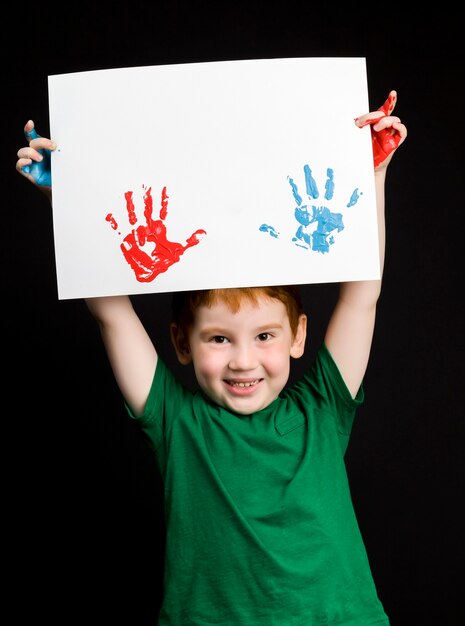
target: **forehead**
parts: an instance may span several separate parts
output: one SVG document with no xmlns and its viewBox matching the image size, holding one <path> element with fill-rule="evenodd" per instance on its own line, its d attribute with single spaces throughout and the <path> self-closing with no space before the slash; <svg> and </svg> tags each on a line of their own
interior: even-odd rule
<svg viewBox="0 0 465 626">
<path fill-rule="evenodd" d="M 280 323 L 288 317 L 285 305 L 279 300 L 261 294 L 257 296 L 255 301 L 250 298 L 243 298 L 238 305 L 238 308 L 232 306 L 223 300 L 219 299 L 208 305 L 203 304 L 199 306 L 195 313 L 195 323 L 208 323 L 228 320 L 233 321 L 241 319 L 243 321 L 251 320 L 249 321 L 254 324 L 258 321 L 265 323 L 271 322 Z"/>
</svg>

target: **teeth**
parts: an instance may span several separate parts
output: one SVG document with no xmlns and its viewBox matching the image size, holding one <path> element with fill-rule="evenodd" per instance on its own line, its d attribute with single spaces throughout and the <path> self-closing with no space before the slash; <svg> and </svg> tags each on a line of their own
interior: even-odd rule
<svg viewBox="0 0 465 626">
<path fill-rule="evenodd" d="M 258 384 L 259 380 L 257 378 L 257 380 L 250 382 L 238 382 L 230 381 L 231 386 L 238 387 L 250 387 L 255 385 Z"/>
</svg>

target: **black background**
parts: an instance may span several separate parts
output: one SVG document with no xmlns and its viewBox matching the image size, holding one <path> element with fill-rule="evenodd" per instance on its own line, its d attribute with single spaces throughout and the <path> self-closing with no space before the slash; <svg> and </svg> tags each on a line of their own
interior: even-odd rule
<svg viewBox="0 0 465 626">
<path fill-rule="evenodd" d="M 2 58 L 6 77 L 2 91 L 3 128 L 2 173 L 6 227 L 2 239 L 4 520 L 6 597 L 12 601 L 13 618 L 7 623 L 20 624 L 39 619 L 48 624 L 154 624 L 161 593 L 163 534 L 160 487 L 140 435 L 127 417 L 95 326 L 82 301 L 57 301 L 52 215 L 46 199 L 15 171 L 16 151 L 24 144 L 23 127 L 32 118 L 40 134 L 49 136 L 47 75 L 78 71 L 159 64 L 280 57 L 366 57 L 371 110 L 380 107 L 391 88 L 399 91 L 396 112 L 408 126 L 409 136 L 390 164 L 387 182 L 387 255 L 373 350 L 365 382 L 366 401 L 359 412 L 347 458 L 353 497 L 379 593 L 393 626 L 461 626 L 465 624 L 463 480 L 464 409 L 463 320 L 464 175 L 463 19 L 444 3 L 407 16 L 407 5 L 337 6 L 307 2 L 186 2 L 171 0 L 120 5 L 98 2 L 71 3 L 53 8 L 34 3 L 11 7 L 3 24 Z M 191 374 L 175 364 L 167 336 L 169 294 L 135 297 L 135 303 L 162 356 L 191 385 Z M 319 346 L 335 295 L 334 284 L 304 287 L 304 299 L 309 318 L 308 361 Z M 298 361 L 292 379 L 305 363 Z M 76 185 L 86 184 L 76 172 Z M 102 159 L 116 159 L 119 155 L 102 155 Z"/>
</svg>

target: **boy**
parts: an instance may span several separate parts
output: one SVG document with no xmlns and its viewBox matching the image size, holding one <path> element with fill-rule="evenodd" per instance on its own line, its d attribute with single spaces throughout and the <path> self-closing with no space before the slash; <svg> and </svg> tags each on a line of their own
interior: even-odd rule
<svg viewBox="0 0 465 626">
<path fill-rule="evenodd" d="M 307 321 L 294 286 L 199 291 L 174 294 L 171 335 L 179 362 L 193 365 L 200 389 L 196 394 L 184 389 L 160 359 L 127 296 L 88 298 L 87 306 L 99 325 L 110 363 L 130 416 L 139 423 L 155 455 L 164 483 L 166 529 L 164 597 L 158 620 L 159 626 L 261 626 L 387 626 L 389 622 L 378 597 L 351 501 L 344 458 L 356 409 L 364 399 L 362 385 L 371 346 L 381 281 L 344 283 L 315 361 L 299 382 L 285 391 L 291 360 L 304 354 Z M 359 127 L 369 124 L 372 131 L 381 269 L 384 261 L 384 186 L 386 170 L 394 152 L 407 136 L 406 127 L 392 113 L 398 96 L 393 90 L 382 107 L 355 120 Z M 24 128 L 30 145 L 18 151 L 17 169 L 52 198 L 48 156 L 56 144 L 38 136 L 31 121 Z"/>
</svg>

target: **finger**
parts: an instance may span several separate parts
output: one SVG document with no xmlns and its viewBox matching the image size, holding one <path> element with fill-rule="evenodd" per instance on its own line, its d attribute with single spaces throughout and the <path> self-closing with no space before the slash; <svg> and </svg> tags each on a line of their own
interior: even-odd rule
<svg viewBox="0 0 465 626">
<path fill-rule="evenodd" d="M 395 122 L 392 127 L 396 132 L 398 137 L 400 138 L 398 144 L 399 145 L 404 141 L 407 136 L 407 130 L 406 126 L 399 121 L 400 122 Z"/>
<path fill-rule="evenodd" d="M 28 123 L 25 128 L 25 133 L 28 137 L 32 137 L 36 134 L 37 138 L 30 140 L 29 146 L 21 148 L 17 151 L 18 160 L 16 164 L 16 168 L 18 172 L 43 189 L 51 187 L 51 163 L 50 159 L 51 151 L 55 150 L 56 146 L 55 142 L 37 135 L 32 127 L 32 124 Z"/>
<path fill-rule="evenodd" d="M 377 120 L 375 124 L 372 125 L 373 131 L 377 132 L 381 130 L 393 127 L 397 123 L 401 122 L 400 118 L 396 116 L 383 116 Z"/>
<path fill-rule="evenodd" d="M 33 170 L 34 166 L 34 162 L 29 159 L 22 158 L 17 161 L 16 166 L 16 170 L 22 175 L 33 183 L 37 185 L 37 182 L 34 176 L 34 172 Z"/>
<path fill-rule="evenodd" d="M 405 125 L 401 123 L 400 119 L 396 117 L 391 116 L 382 118 L 379 122 L 372 127 L 372 133 L 373 141 L 377 141 L 379 144 L 386 140 L 389 144 L 389 137 L 392 137 L 398 146 L 404 141 L 407 135 L 407 129 Z"/>
<path fill-rule="evenodd" d="M 44 154 L 44 151 L 55 151 L 57 147 L 56 142 L 47 138 L 42 137 L 34 132 L 37 138 L 30 138 L 30 142 L 28 147 L 23 148 L 23 150 L 28 150 L 27 156 L 34 159 L 36 154 Z"/>
<path fill-rule="evenodd" d="M 17 155 L 19 159 L 28 159 L 32 160 L 41 161 L 43 158 L 42 154 L 37 150 L 29 146 L 30 147 L 24 147 L 18 150 Z"/>
<path fill-rule="evenodd" d="M 389 93 L 388 97 L 381 107 L 379 107 L 378 111 L 382 111 L 386 116 L 392 115 L 391 114 L 395 107 L 397 100 L 397 93 L 394 89 Z"/>
<path fill-rule="evenodd" d="M 407 132 L 406 128 L 403 124 L 395 122 L 391 127 L 382 129 L 376 132 L 372 130 L 372 142 L 374 162 L 375 168 L 376 168 L 394 152 L 405 139 Z"/>
<path fill-rule="evenodd" d="M 31 159 L 27 158 L 19 158 L 16 164 L 16 170 L 21 173 L 29 173 L 29 171 L 28 166 L 32 163 Z"/>
<path fill-rule="evenodd" d="M 26 136 L 26 133 L 31 131 L 34 127 L 35 126 L 33 120 L 28 120 L 24 127 L 24 132 Z"/>
<path fill-rule="evenodd" d="M 36 149 L 41 153 L 43 149 L 53 151 L 56 149 L 56 142 L 46 138 L 44 138 L 38 134 L 35 128 L 33 120 L 29 120 L 26 124 L 24 128 L 24 134 L 30 146 Z M 34 145 L 31 144 L 34 140 Z"/>
<path fill-rule="evenodd" d="M 385 116 L 384 113 L 378 111 L 365 114 L 359 117 L 355 118 L 354 122 L 360 129 L 370 124 L 374 124 Z"/>
<path fill-rule="evenodd" d="M 381 107 L 380 107 L 374 112 L 370 112 L 359 117 L 354 120 L 357 126 L 361 128 L 369 124 L 373 125 L 386 116 L 390 116 L 395 107 L 397 100 L 397 92 L 393 89 L 389 94 L 386 100 Z"/>
<path fill-rule="evenodd" d="M 40 137 L 35 129 L 35 128 L 33 123 L 31 119 L 26 125 L 24 129 L 24 133 L 27 141 L 29 142 Z"/>
</svg>

